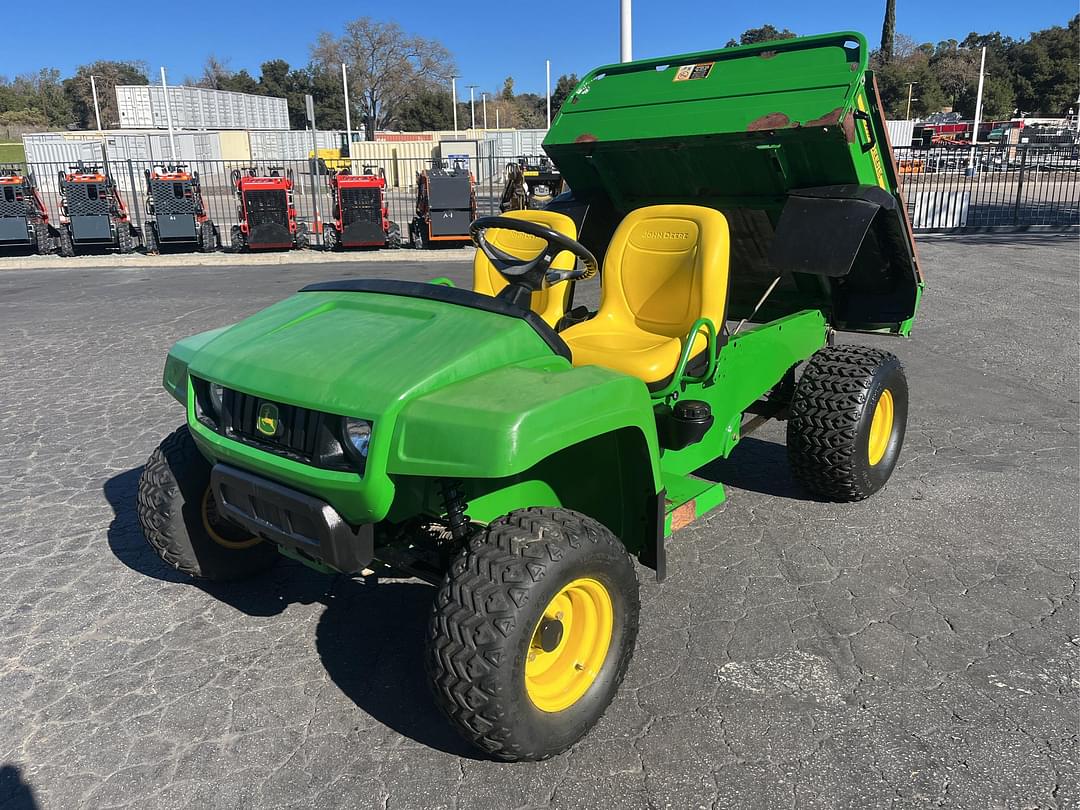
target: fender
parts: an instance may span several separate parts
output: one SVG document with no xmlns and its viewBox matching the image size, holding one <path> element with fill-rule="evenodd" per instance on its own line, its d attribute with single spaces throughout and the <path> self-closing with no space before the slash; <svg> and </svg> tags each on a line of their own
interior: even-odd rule
<svg viewBox="0 0 1080 810">
<path fill-rule="evenodd" d="M 398 417 L 387 463 L 388 474 L 438 478 L 506 478 L 524 472 L 563 449 L 624 428 L 635 428 L 645 437 L 654 492 L 660 489 L 659 457 L 652 405 L 647 388 L 640 380 L 595 366 L 574 368 L 555 363 L 537 366 L 513 366 L 496 369 L 415 398 L 404 406 Z"/>
</svg>

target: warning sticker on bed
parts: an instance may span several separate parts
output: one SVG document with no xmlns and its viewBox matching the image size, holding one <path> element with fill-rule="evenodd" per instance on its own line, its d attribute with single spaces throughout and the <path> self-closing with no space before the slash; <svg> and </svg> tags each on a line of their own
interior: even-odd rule
<svg viewBox="0 0 1080 810">
<path fill-rule="evenodd" d="M 708 77 L 714 64 L 713 62 L 688 65 L 684 65 L 679 67 L 673 79 L 674 82 L 701 79 Z"/>
</svg>

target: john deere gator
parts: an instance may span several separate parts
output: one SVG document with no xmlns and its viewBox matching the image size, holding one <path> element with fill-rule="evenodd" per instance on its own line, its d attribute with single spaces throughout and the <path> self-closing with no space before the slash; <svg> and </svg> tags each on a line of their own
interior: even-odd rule
<svg viewBox="0 0 1080 810">
<path fill-rule="evenodd" d="M 638 564 L 661 579 L 669 574 L 665 549 L 680 529 L 724 501 L 724 486 L 707 471 L 765 419 L 785 419 L 792 472 L 811 494 L 840 501 L 865 499 L 886 484 L 898 461 L 908 412 L 908 388 L 901 362 L 887 351 L 835 340 L 838 332 L 909 335 L 923 286 L 863 36 L 846 32 L 602 66 L 585 76 L 556 117 L 543 146 L 572 190 L 546 208 L 474 220 L 474 289 L 398 280 L 345 280 L 314 284 L 248 319 L 178 341 L 165 360 L 164 386 L 186 411 L 185 422 L 152 453 L 140 480 L 138 508 L 146 538 L 168 563 L 194 577 L 226 581 L 259 574 L 284 555 L 331 574 L 420 577 L 434 586 L 426 659 L 436 703 L 466 738 L 497 759 L 542 759 L 563 751 L 585 734 L 613 699 L 630 662 L 639 623 Z M 573 286 L 603 283 L 595 311 L 571 307 Z"/>
</svg>

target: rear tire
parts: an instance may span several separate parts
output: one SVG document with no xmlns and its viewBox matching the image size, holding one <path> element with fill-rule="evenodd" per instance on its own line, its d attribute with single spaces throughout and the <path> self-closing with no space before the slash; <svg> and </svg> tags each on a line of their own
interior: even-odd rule
<svg viewBox="0 0 1080 810">
<path fill-rule="evenodd" d="M 428 634 L 427 668 L 437 704 L 465 738 L 495 758 L 506 760 L 542 760 L 566 750 L 593 727 L 613 698 L 629 666 L 638 629 L 639 599 L 635 570 L 621 541 L 599 522 L 566 509 L 530 508 L 497 519 L 454 560 L 436 597 Z"/>
<path fill-rule="evenodd" d="M 230 231 L 230 248 L 233 253 L 242 253 L 246 248 L 246 239 L 242 230 L 239 225 L 233 225 Z"/>
<path fill-rule="evenodd" d="M 212 221 L 208 219 L 203 222 L 199 227 L 199 248 L 202 253 L 211 253 L 217 251 L 218 243 L 216 229 Z"/>
<path fill-rule="evenodd" d="M 210 466 L 197 448 L 185 424 L 168 436 L 149 457 L 138 483 L 137 509 L 144 536 L 163 560 L 176 569 L 193 577 L 217 581 L 237 580 L 256 575 L 272 567 L 280 557 L 274 547 L 217 515 L 216 503 L 210 489 Z"/>
<path fill-rule="evenodd" d="M 59 227 L 59 234 L 57 238 L 58 251 L 61 256 L 69 258 L 75 256 L 75 249 L 72 234 L 69 227 L 65 225 Z"/>
<path fill-rule="evenodd" d="M 862 500 L 885 486 L 897 463 L 905 433 L 908 409 L 908 387 L 902 364 L 894 354 L 863 346 L 846 345 L 823 348 L 811 357 L 795 389 L 787 431 L 788 453 L 794 476 L 811 492 L 828 499 L 847 502 Z"/>
<path fill-rule="evenodd" d="M 130 227 L 127 223 L 120 222 L 116 224 L 117 230 L 117 245 L 118 249 L 121 254 L 129 254 L 135 251 L 135 240 L 134 235 Z"/>
<path fill-rule="evenodd" d="M 294 248 L 300 250 L 307 250 L 310 245 L 308 234 L 304 223 L 298 224 L 296 233 L 294 239 Z"/>
<path fill-rule="evenodd" d="M 401 232 L 398 224 L 390 220 L 386 237 L 386 247 L 392 249 L 399 249 L 402 244 Z"/>
<path fill-rule="evenodd" d="M 340 249 L 340 237 L 336 227 L 333 225 L 326 225 L 323 232 L 324 240 L 324 249 L 327 251 L 334 251 Z"/>
<path fill-rule="evenodd" d="M 43 222 L 36 222 L 32 225 L 34 244 L 34 250 L 37 255 L 46 255 L 50 253 L 53 247 L 48 225 Z"/>
<path fill-rule="evenodd" d="M 155 255 L 160 253 L 160 247 L 154 223 L 148 221 L 143 229 L 143 240 L 146 253 L 150 255 Z"/>
</svg>

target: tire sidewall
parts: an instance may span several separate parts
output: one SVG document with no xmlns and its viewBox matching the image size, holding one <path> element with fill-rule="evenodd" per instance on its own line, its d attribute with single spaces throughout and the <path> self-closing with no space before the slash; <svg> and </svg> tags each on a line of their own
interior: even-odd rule
<svg viewBox="0 0 1080 810">
<path fill-rule="evenodd" d="M 568 554 L 556 564 L 551 564 L 543 580 L 530 592 L 528 606 L 520 613 L 514 643 L 508 647 L 514 664 L 501 670 L 497 676 L 500 693 L 506 696 L 506 708 L 521 736 L 539 747 L 551 750 L 562 750 L 581 738 L 596 721 L 613 698 L 621 680 L 619 661 L 628 645 L 632 648 L 636 639 L 637 599 L 632 602 L 627 594 L 636 594 L 637 581 L 631 564 L 613 554 L 588 554 L 596 547 L 584 540 L 578 548 L 567 548 Z M 597 677 L 578 701 L 560 712 L 547 712 L 537 708 L 528 695 L 525 679 L 525 667 L 533 633 L 543 614 L 545 608 L 561 589 L 572 581 L 584 577 L 595 579 L 606 588 L 612 601 L 613 623 L 609 648 Z"/>
<path fill-rule="evenodd" d="M 280 558 L 272 545 L 264 541 L 242 548 L 229 548 L 216 542 L 206 529 L 203 521 L 202 502 L 210 483 L 210 465 L 198 451 L 186 425 L 163 441 L 150 457 L 139 483 L 139 509 L 144 535 L 163 559 L 177 568 L 195 577 L 221 581 L 241 579 L 261 572 L 272 566 Z M 243 531 L 231 526 L 219 530 L 237 535 L 236 540 L 242 539 Z"/>
<path fill-rule="evenodd" d="M 869 384 L 867 396 L 858 421 L 856 444 L 857 461 L 855 468 L 860 488 L 868 494 L 876 492 L 882 488 L 889 479 L 898 461 L 904 439 L 908 415 L 909 397 L 908 385 L 899 361 L 891 357 L 876 369 Z M 894 409 L 892 428 L 884 454 L 875 466 L 869 463 L 869 445 L 872 421 L 879 401 L 886 388 L 892 393 Z"/>
</svg>

